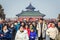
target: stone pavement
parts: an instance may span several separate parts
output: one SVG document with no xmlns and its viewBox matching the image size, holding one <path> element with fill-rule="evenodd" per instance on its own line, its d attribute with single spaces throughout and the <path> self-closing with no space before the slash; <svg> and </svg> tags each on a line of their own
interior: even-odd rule
<svg viewBox="0 0 60 40">
<path fill-rule="evenodd" d="M 46 35 L 46 39 L 43 40 L 51 40 L 48 38 L 50 37 Z M 34 39 L 37 40 L 38 40 L 38 38 Z"/>
</svg>

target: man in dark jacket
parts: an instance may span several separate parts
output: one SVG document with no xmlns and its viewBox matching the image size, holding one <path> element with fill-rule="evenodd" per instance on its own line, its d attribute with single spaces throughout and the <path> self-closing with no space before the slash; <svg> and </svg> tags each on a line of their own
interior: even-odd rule
<svg viewBox="0 0 60 40">
<path fill-rule="evenodd" d="M 9 27 L 11 28 L 8 28 L 10 32 L 9 37 L 12 39 L 10 40 L 14 40 L 15 39 L 16 31 L 13 24 Z"/>
<path fill-rule="evenodd" d="M 60 40 L 60 19 L 57 24 L 57 28 L 59 32 L 58 33 L 57 38 L 56 36 L 56 40 Z"/>
<path fill-rule="evenodd" d="M 3 24 L 1 22 L 0 25 L 0 31 L 2 28 Z"/>
</svg>

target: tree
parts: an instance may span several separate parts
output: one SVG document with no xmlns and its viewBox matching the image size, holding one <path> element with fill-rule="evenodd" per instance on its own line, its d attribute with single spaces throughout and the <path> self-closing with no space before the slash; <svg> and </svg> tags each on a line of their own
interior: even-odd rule
<svg viewBox="0 0 60 40">
<path fill-rule="evenodd" d="M 0 19 L 6 20 L 5 19 L 4 8 L 3 10 L 1 3 L 0 5 Z"/>
</svg>

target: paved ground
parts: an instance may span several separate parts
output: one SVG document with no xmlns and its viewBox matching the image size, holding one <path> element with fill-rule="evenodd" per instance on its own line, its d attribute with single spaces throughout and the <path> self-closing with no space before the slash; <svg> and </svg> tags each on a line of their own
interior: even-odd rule
<svg viewBox="0 0 60 40">
<path fill-rule="evenodd" d="M 50 40 L 48 36 L 46 34 L 46 39 L 43 40 Z M 38 40 L 38 38 L 35 39 Z"/>
</svg>

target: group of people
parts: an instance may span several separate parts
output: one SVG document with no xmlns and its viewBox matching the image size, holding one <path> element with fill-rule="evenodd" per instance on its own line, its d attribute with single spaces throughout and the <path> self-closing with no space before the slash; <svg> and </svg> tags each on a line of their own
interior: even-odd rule
<svg viewBox="0 0 60 40">
<path fill-rule="evenodd" d="M 52 21 L 47 23 L 42 17 L 38 22 L 33 21 L 35 22 L 25 22 L 27 21 L 22 22 L 18 21 L 14 22 L 0 23 L 0 40 L 36 40 L 36 38 L 39 40 L 60 40 L 60 20 L 59 20 L 56 22 Z"/>
</svg>

